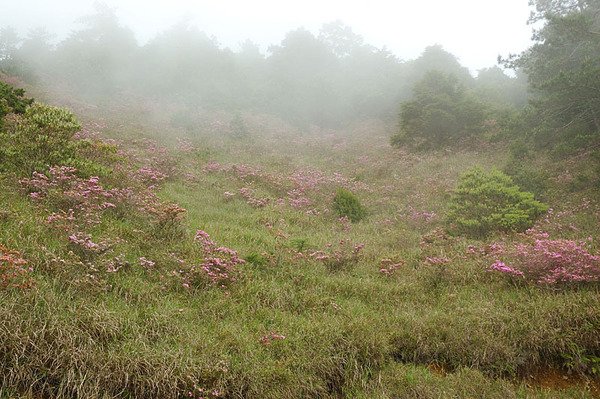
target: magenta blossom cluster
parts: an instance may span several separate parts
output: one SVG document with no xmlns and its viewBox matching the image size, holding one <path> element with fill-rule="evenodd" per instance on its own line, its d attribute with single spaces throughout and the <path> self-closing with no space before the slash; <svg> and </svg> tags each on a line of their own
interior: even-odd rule
<svg viewBox="0 0 600 399">
<path fill-rule="evenodd" d="M 442 265 L 450 263 L 452 261 L 448 258 L 444 257 L 426 257 L 425 262 L 431 265 Z"/>
<path fill-rule="evenodd" d="M 387 276 L 391 276 L 397 270 L 404 266 L 405 262 L 403 261 L 396 262 L 391 259 L 383 259 L 380 263 L 380 268 L 379 270 L 381 274 Z"/>
<path fill-rule="evenodd" d="M 261 337 L 260 340 L 261 344 L 265 345 L 269 345 L 274 341 L 280 340 L 284 340 L 286 337 L 283 335 L 273 332 L 271 332 Z"/>
<path fill-rule="evenodd" d="M 77 232 L 68 236 L 68 238 L 70 243 L 75 246 L 87 253 L 101 253 L 107 250 L 109 245 L 105 242 L 96 243 L 92 241 L 92 237 L 88 234 Z"/>
<path fill-rule="evenodd" d="M 33 287 L 33 280 L 31 276 L 33 270 L 31 267 L 27 267 L 27 261 L 23 259 L 20 253 L 9 249 L 1 245 L 0 246 L 0 289 L 10 289 L 8 288 L 25 289 Z"/>
<path fill-rule="evenodd" d="M 150 167 L 146 166 L 141 168 L 136 172 L 135 177 L 140 181 L 152 185 L 154 185 L 164 180 L 168 177 L 167 174 L 162 172 L 157 169 Z"/>
<path fill-rule="evenodd" d="M 183 280 L 182 285 L 186 288 L 202 285 L 206 280 L 211 285 L 225 288 L 239 279 L 239 272 L 238 267 L 246 262 L 238 256 L 237 251 L 223 246 L 218 246 L 204 230 L 198 230 L 195 237 L 195 241 L 199 243 L 204 253 L 204 259 L 202 263 L 192 266 L 186 271 L 182 271 L 181 275 Z"/>
<path fill-rule="evenodd" d="M 239 190 L 240 195 L 244 198 L 249 205 L 256 208 L 261 208 L 267 206 L 271 200 L 268 198 L 257 198 L 253 192 L 250 188 L 244 187 Z"/>
<path fill-rule="evenodd" d="M 412 207 L 409 207 L 409 214 L 410 220 L 417 223 L 421 223 L 423 222 L 428 223 L 436 219 L 437 215 L 435 212 L 431 211 L 418 210 Z"/>
<path fill-rule="evenodd" d="M 490 269 L 516 276 L 523 276 L 526 280 L 536 283 L 553 285 L 565 283 L 596 282 L 600 281 L 600 256 L 591 254 L 586 248 L 586 243 L 563 239 L 554 240 L 537 238 L 528 244 L 516 244 L 507 255 L 513 266 L 507 266 L 501 261 L 496 261 Z"/>
<path fill-rule="evenodd" d="M 35 200 L 47 199 L 58 204 L 68 204 L 68 209 L 51 215 L 48 219 L 50 223 L 58 221 L 62 222 L 67 221 L 73 222 L 76 217 L 87 224 L 95 224 L 100 222 L 99 215 L 103 210 L 114 208 L 120 203 L 126 202 L 132 195 L 132 190 L 126 189 L 107 189 L 102 186 L 98 177 L 91 177 L 87 179 L 80 178 L 76 175 L 77 169 L 71 167 L 62 166 L 58 167 L 51 167 L 47 175 L 33 171 L 33 176 L 19 181 L 30 193 L 30 197 Z"/>
<path fill-rule="evenodd" d="M 327 249 L 313 252 L 309 254 L 309 257 L 313 259 L 321 262 L 331 271 L 336 271 L 348 269 L 356 264 L 360 259 L 361 253 L 366 245 L 362 243 L 355 244 L 347 240 L 344 239 L 339 241 L 337 247 L 335 247 L 331 244 L 327 244 Z"/>
<path fill-rule="evenodd" d="M 522 277 L 524 276 L 523 272 L 506 265 L 505 263 L 499 260 L 497 260 L 490 266 L 490 270 L 492 271 L 496 271 L 517 277 Z"/>
</svg>

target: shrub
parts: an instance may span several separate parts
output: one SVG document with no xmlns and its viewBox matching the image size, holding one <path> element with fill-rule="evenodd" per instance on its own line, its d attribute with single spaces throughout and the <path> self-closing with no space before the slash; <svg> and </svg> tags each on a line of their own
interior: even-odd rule
<svg viewBox="0 0 600 399">
<path fill-rule="evenodd" d="M 353 243 L 348 240 L 341 240 L 336 249 L 332 244 L 328 244 L 325 251 L 316 251 L 308 255 L 312 258 L 321 262 L 326 266 L 329 271 L 333 272 L 349 270 L 357 264 L 360 259 L 363 250 L 366 244 L 361 243 Z"/>
<path fill-rule="evenodd" d="M 73 114 L 66 110 L 37 103 L 28 107 L 23 116 L 4 131 L 0 133 L 0 138 L 2 142 L 7 144 L 3 149 L 4 166 L 20 174 L 28 175 L 35 171 L 46 171 L 49 166 L 71 164 L 76 158 L 76 142 L 72 140 L 73 135 L 81 128 Z"/>
<path fill-rule="evenodd" d="M 341 217 L 347 217 L 353 222 L 361 221 L 366 215 L 366 209 L 361 204 L 358 198 L 353 193 L 348 190 L 340 188 L 337 191 L 334 197 L 333 206 L 334 211 Z"/>
<path fill-rule="evenodd" d="M 23 89 L 15 89 L 9 85 L 2 82 L 0 82 L 0 127 L 1 125 L 1 120 L 6 114 L 11 113 L 23 114 L 28 106 L 33 103 L 33 99 L 25 98 Z"/>
<path fill-rule="evenodd" d="M 524 231 L 532 226 L 536 219 L 544 213 L 548 208 L 545 204 L 535 200 L 532 193 L 522 191 L 515 185 L 510 177 L 496 169 L 487 173 L 479 168 L 475 168 L 462 175 L 451 200 L 447 220 L 451 232 L 473 236 L 485 236 L 494 231 Z"/>
<path fill-rule="evenodd" d="M 245 260 L 239 257 L 237 251 L 223 246 L 218 246 L 205 231 L 198 230 L 195 237 L 195 241 L 201 246 L 204 254 L 204 258 L 202 263 L 192 265 L 189 269 L 180 271 L 181 283 L 184 288 L 199 288 L 207 286 L 217 286 L 221 288 L 226 288 L 238 280 L 241 274 L 238 266 L 245 264 Z"/>
<path fill-rule="evenodd" d="M 29 288 L 34 284 L 31 275 L 33 269 L 26 267 L 27 263 L 18 252 L 10 250 L 0 244 L 0 289 L 6 289 L 13 288 L 24 289 Z"/>
<path fill-rule="evenodd" d="M 510 266 L 499 260 L 494 263 L 490 269 L 509 275 L 523 278 L 534 283 L 554 285 L 564 283 L 593 282 L 600 281 L 600 256 L 590 254 L 585 247 L 584 243 L 564 239 L 552 240 L 545 238 L 536 238 L 532 244 L 518 244 L 508 253 Z"/>
</svg>

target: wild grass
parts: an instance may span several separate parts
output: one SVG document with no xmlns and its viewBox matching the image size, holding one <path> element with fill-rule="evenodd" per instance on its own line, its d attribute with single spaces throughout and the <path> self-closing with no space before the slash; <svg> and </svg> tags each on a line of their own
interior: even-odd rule
<svg viewBox="0 0 600 399">
<path fill-rule="evenodd" d="M 109 252 L 90 259 L 99 272 L 89 272 L 89 265 L 73 254 L 66 236 L 45 222 L 52 209 L 28 199 L 15 179 L 5 175 L 0 182 L 0 243 L 20 252 L 34 269 L 35 287 L 30 290 L 0 290 L 0 397 L 105 398 L 158 398 L 204 397 L 243 398 L 413 398 L 481 397 L 498 398 L 587 398 L 595 395 L 590 381 L 597 380 L 585 360 L 600 354 L 600 291 L 594 283 L 561 290 L 520 283 L 489 272 L 491 257 L 478 250 L 498 241 L 520 241 L 519 235 L 501 235 L 478 240 L 447 236 L 443 231 L 446 205 L 460 173 L 476 165 L 500 167 L 507 157 L 501 145 L 461 152 L 411 153 L 388 148 L 385 126 L 356 126 L 328 135 L 259 128 L 248 122 L 250 139 L 235 140 L 200 131 L 188 138 L 192 149 L 184 152 L 172 136 L 150 146 L 130 124 L 102 134 L 117 136 L 133 155 L 124 157 L 136 169 L 150 164 L 169 175 L 155 190 L 162 201 L 176 203 L 187 211 L 179 229 L 165 231 L 138 211 L 106 212 L 91 232 L 93 237 L 114 240 Z M 236 250 L 247 262 L 239 267 L 242 277 L 225 289 L 213 286 L 185 289 L 176 275 L 183 264 L 201 263 L 203 254 L 193 239 L 196 230 L 205 230 L 216 243 Z M 563 216 L 542 222 L 544 228 L 557 236 L 598 237 L 599 208 L 587 191 L 574 193 L 565 201 L 566 185 L 556 182 L 545 200 Z M 333 194 L 341 186 L 352 187 L 369 213 L 366 219 L 348 226 L 332 210 Z M 360 257 L 348 267 L 333 270 L 310 254 L 336 248 L 340 240 L 365 245 Z M 548 387 L 528 379 L 531 374 L 556 369 L 569 383 Z M 300 188 L 312 204 L 292 207 L 289 191 Z M 107 273 L 101 268 L 123 253 L 123 265 L 117 272 Z M 239 192 L 249 187 L 253 197 L 270 199 L 265 206 L 256 206 Z M 299 170 L 317 180 L 301 186 L 293 177 Z M 389 274 L 379 271 L 384 260 L 400 265 Z M 219 162 L 225 170 L 207 171 L 208 162 Z M 148 137 L 155 135 L 150 126 L 136 119 Z M 251 166 L 252 174 L 239 173 L 239 165 Z M 142 266 L 141 257 L 155 264 Z"/>
</svg>

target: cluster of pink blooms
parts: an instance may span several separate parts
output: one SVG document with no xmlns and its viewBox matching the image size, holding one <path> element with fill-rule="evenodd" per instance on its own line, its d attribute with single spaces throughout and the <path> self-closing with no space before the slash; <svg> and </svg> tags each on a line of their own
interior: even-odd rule
<svg viewBox="0 0 600 399">
<path fill-rule="evenodd" d="M 155 262 L 144 257 L 140 257 L 139 260 L 139 262 L 140 266 L 146 270 L 150 270 L 154 267 L 156 263 Z"/>
<path fill-rule="evenodd" d="M 444 257 L 426 257 L 425 262 L 431 265 L 442 265 L 450 263 L 452 261 L 448 258 Z"/>
<path fill-rule="evenodd" d="M 209 161 L 203 168 L 204 171 L 209 173 L 212 172 L 220 172 L 227 171 L 228 167 L 218 162 L 214 161 Z"/>
<path fill-rule="evenodd" d="M 244 180 L 251 180 L 264 177 L 260 169 L 252 167 L 248 165 L 242 164 L 237 164 L 232 166 L 233 171 L 239 179 Z"/>
<path fill-rule="evenodd" d="M 99 212 L 116 207 L 116 204 L 126 202 L 132 195 L 132 191 L 128 189 L 106 189 L 101 185 L 98 177 L 91 177 L 87 179 L 83 179 L 76 176 L 77 169 L 71 167 L 61 166 L 49 168 L 49 177 L 42 173 L 34 172 L 31 178 L 23 178 L 20 182 L 30 193 L 30 197 L 35 200 L 47 199 L 51 200 L 56 199 L 61 203 L 66 203 L 71 205 L 68 210 L 50 215 L 48 222 L 67 221 L 74 221 L 76 215 L 87 224 L 94 224 L 99 222 Z"/>
<path fill-rule="evenodd" d="M 495 271 L 499 271 L 499 272 L 518 277 L 522 277 L 524 276 L 523 272 L 506 265 L 505 263 L 499 260 L 497 260 L 490 266 L 490 270 Z"/>
<path fill-rule="evenodd" d="M 0 244 L 0 289 L 6 289 L 10 288 L 23 289 L 31 288 L 33 284 L 33 280 L 30 275 L 33 271 L 32 267 L 27 267 L 27 261 L 21 257 L 20 253 L 10 250 Z"/>
<path fill-rule="evenodd" d="M 108 244 L 104 242 L 98 243 L 93 242 L 91 235 L 80 232 L 72 233 L 68 238 L 70 243 L 76 246 L 84 251 L 88 253 L 99 253 L 104 252 L 108 248 Z"/>
<path fill-rule="evenodd" d="M 249 205 L 256 208 L 261 208 L 266 206 L 269 204 L 270 200 L 269 198 L 259 198 L 255 197 L 251 189 L 246 187 L 239 189 L 239 191 L 240 195 L 244 198 Z"/>
<path fill-rule="evenodd" d="M 405 261 L 395 262 L 391 259 L 383 259 L 380 263 L 380 270 L 379 268 L 380 273 L 386 276 L 391 276 L 397 270 L 404 266 Z"/>
<path fill-rule="evenodd" d="M 214 242 L 206 232 L 202 230 L 198 230 L 195 237 L 195 241 L 199 243 L 203 250 L 204 254 L 204 259 L 202 263 L 198 265 L 194 265 L 188 270 L 182 273 L 183 277 L 183 281 L 182 285 L 186 288 L 199 285 L 208 278 L 210 285 L 218 286 L 224 288 L 238 279 L 239 275 L 238 267 L 246 262 L 241 259 L 236 251 L 227 247 L 219 246 Z"/>
<path fill-rule="evenodd" d="M 203 388 L 194 383 L 192 390 L 188 390 L 187 395 L 188 398 L 197 399 L 213 399 L 220 398 L 224 396 L 224 392 L 218 389 L 209 389 Z"/>
<path fill-rule="evenodd" d="M 190 153 L 194 151 L 195 151 L 195 147 L 193 145 L 191 141 L 182 138 L 178 138 L 177 140 L 178 142 L 177 149 L 179 152 Z"/>
<path fill-rule="evenodd" d="M 531 244 L 516 244 L 507 255 L 514 266 L 506 266 L 504 262 L 497 260 L 490 269 L 517 276 L 524 276 L 527 280 L 540 284 L 553 284 L 583 282 L 595 282 L 600 281 L 600 256 L 591 254 L 586 248 L 586 243 L 563 239 L 553 240 L 546 238 L 535 238 Z"/>
<path fill-rule="evenodd" d="M 264 345 L 269 345 L 274 341 L 280 340 L 284 340 L 286 337 L 283 335 L 274 332 L 270 332 L 260 338 L 260 343 Z"/>
<path fill-rule="evenodd" d="M 411 207 L 409 207 L 410 215 L 410 219 L 414 222 L 424 222 L 428 223 L 434 220 L 437 216 L 436 212 L 422 211 L 418 210 Z"/>
<path fill-rule="evenodd" d="M 141 168 L 137 171 L 135 175 L 138 180 L 147 184 L 154 185 L 166 179 L 168 175 L 156 169 L 146 166 Z"/>
<path fill-rule="evenodd" d="M 121 254 L 108 261 L 106 265 L 106 269 L 107 273 L 116 273 L 124 267 L 128 265 L 128 263 L 125 259 L 125 255 Z"/>
<path fill-rule="evenodd" d="M 312 200 L 307 196 L 305 191 L 297 188 L 292 190 L 288 191 L 287 195 L 288 203 L 294 208 L 298 209 L 307 207 L 312 205 Z"/>
<path fill-rule="evenodd" d="M 366 245 L 362 243 L 354 244 L 347 240 L 344 239 L 339 242 L 336 249 L 332 244 L 327 244 L 327 250 L 316 251 L 309 254 L 309 257 L 313 259 L 321 262 L 330 270 L 334 271 L 346 269 L 356 264 L 360 259 L 360 255 Z"/>
</svg>

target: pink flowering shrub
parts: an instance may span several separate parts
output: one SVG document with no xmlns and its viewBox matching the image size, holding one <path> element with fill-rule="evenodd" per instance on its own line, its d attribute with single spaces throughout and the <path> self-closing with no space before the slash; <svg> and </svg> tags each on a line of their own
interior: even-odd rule
<svg viewBox="0 0 600 399">
<path fill-rule="evenodd" d="M 268 198 L 257 198 L 253 192 L 250 188 L 244 187 L 239 190 L 240 195 L 244 198 L 249 205 L 256 208 L 261 208 L 267 206 L 271 200 Z"/>
<path fill-rule="evenodd" d="M 390 276 L 394 274 L 395 272 L 396 271 L 403 267 L 405 263 L 404 261 L 400 261 L 396 262 L 391 259 L 383 259 L 382 261 L 381 259 L 379 271 L 382 275 L 386 276 Z"/>
<path fill-rule="evenodd" d="M 29 267 L 26 267 L 27 263 L 18 252 L 10 250 L 0 244 L 0 289 L 7 289 L 11 288 L 22 289 L 27 289 L 33 287 L 33 280 L 31 276 L 33 269 Z"/>
<path fill-rule="evenodd" d="M 341 240 L 335 248 L 332 244 L 328 244 L 326 250 L 316 251 L 309 254 L 310 258 L 321 262 L 331 271 L 335 271 L 348 270 L 357 264 L 360 258 L 365 245 L 361 243 L 357 244 L 353 244 L 348 240 Z"/>
<path fill-rule="evenodd" d="M 106 251 L 109 247 L 108 243 L 103 241 L 97 243 L 93 241 L 91 235 L 80 232 L 76 232 L 68 236 L 69 242 L 74 249 L 81 254 L 88 256 L 100 254 Z"/>
<path fill-rule="evenodd" d="M 185 288 L 200 287 L 207 284 L 213 286 L 225 288 L 237 281 L 240 275 L 239 266 L 245 263 L 239 256 L 235 250 L 225 247 L 216 244 L 205 231 L 198 230 L 195 237 L 195 241 L 201 246 L 205 257 L 201 263 L 193 265 L 186 270 L 181 270 L 179 274 L 182 280 L 182 286 Z"/>
<path fill-rule="evenodd" d="M 272 342 L 286 339 L 286 337 L 285 336 L 274 332 L 270 332 L 260 338 L 260 343 L 266 346 L 271 344 Z"/>
<path fill-rule="evenodd" d="M 76 176 L 77 169 L 64 166 L 56 166 L 49 169 L 48 175 L 33 171 L 32 177 L 21 179 L 20 183 L 29 193 L 31 199 L 49 203 L 63 212 L 52 214 L 49 222 L 60 221 L 74 221 L 76 216 L 87 224 L 99 224 L 99 215 L 103 210 L 115 208 L 118 204 L 125 203 L 132 195 L 132 191 L 128 189 L 107 189 L 101 185 L 99 177 L 92 177 L 85 179 Z"/>
<path fill-rule="evenodd" d="M 431 265 L 443 265 L 447 264 L 451 262 L 451 260 L 445 257 L 428 257 L 430 256 L 426 257 L 425 262 Z"/>
<path fill-rule="evenodd" d="M 534 238 L 532 243 L 518 243 L 507 253 L 508 265 L 498 259 L 489 269 L 515 277 L 519 277 L 534 283 L 553 285 L 568 283 L 595 282 L 600 281 L 600 256 L 591 254 L 586 248 L 586 243 L 563 239 L 553 240 L 546 238 Z"/>
</svg>

